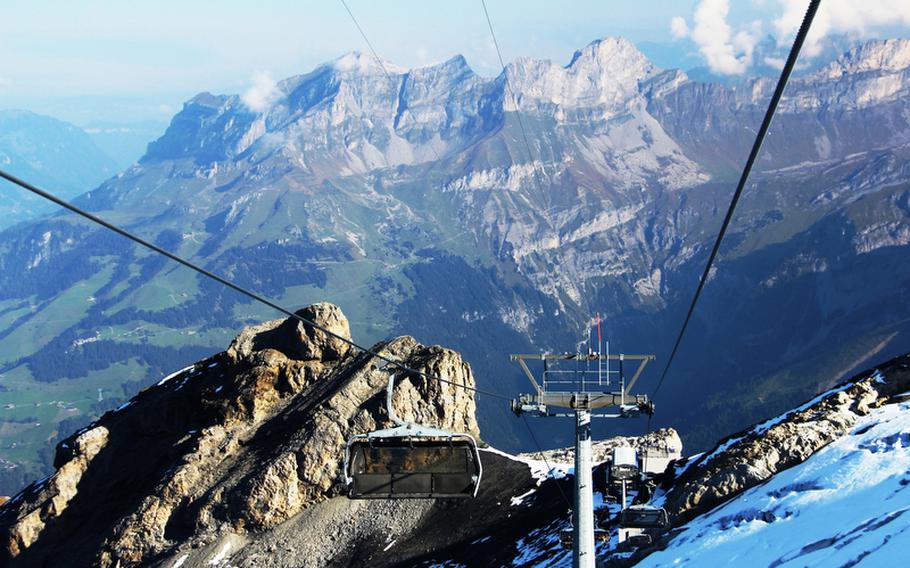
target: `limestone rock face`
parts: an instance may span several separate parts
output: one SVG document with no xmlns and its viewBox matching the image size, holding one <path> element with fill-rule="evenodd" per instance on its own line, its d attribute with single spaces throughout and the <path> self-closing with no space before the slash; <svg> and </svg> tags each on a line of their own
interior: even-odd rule
<svg viewBox="0 0 910 568">
<path fill-rule="evenodd" d="M 350 347 L 343 339 L 351 340 L 349 324 L 346 318 L 337 306 L 327 303 L 319 303 L 307 307 L 297 312 L 302 318 L 315 323 L 335 336 L 295 319 L 275 320 L 244 329 L 229 347 L 227 353 L 235 361 L 250 357 L 254 352 L 267 346 L 279 351 L 289 358 L 300 360 L 336 360 L 344 356 Z"/>
<path fill-rule="evenodd" d="M 66 552 L 77 565 L 127 566 L 144 564 L 179 545 L 203 546 L 224 534 L 238 535 L 271 528 L 341 491 L 344 445 L 349 435 L 391 426 L 385 404 L 387 383 L 395 368 L 372 356 L 354 352 L 343 339 L 351 338 L 348 322 L 339 308 L 330 304 L 314 304 L 297 313 L 335 336 L 293 319 L 277 320 L 243 330 L 225 352 L 181 371 L 137 395 L 125 409 L 107 413 L 88 430 L 62 442 L 58 448 L 56 473 L 48 480 L 33 484 L 0 510 L 0 530 L 5 536 L 3 554 L 11 564 L 35 565 Z M 406 420 L 478 436 L 473 392 L 454 385 L 474 386 L 471 368 L 452 350 L 424 346 L 408 336 L 374 346 L 387 356 L 421 372 L 444 379 L 447 383 L 397 372 L 393 401 L 395 413 Z"/>
<path fill-rule="evenodd" d="M 282 522 L 298 512 L 304 505 L 303 499 L 304 495 L 300 490 L 300 483 L 288 483 L 288 480 L 294 480 L 298 475 L 298 464 L 295 454 L 288 453 L 269 465 L 263 475 L 252 483 L 245 504 L 246 516 L 253 524 L 263 527 L 272 527 Z"/>
<path fill-rule="evenodd" d="M 74 436 L 70 444 L 64 443 L 58 456 L 67 460 L 59 465 L 56 473 L 47 479 L 36 483 L 29 487 L 31 491 L 28 497 L 21 494 L 9 502 L 8 507 L 13 507 L 28 498 L 32 507 L 20 507 L 20 513 L 9 528 L 6 545 L 11 554 L 16 554 L 33 544 L 39 537 L 47 522 L 63 513 L 71 499 L 77 494 L 79 482 L 92 460 L 107 443 L 109 431 L 103 426 L 98 426 Z"/>
</svg>

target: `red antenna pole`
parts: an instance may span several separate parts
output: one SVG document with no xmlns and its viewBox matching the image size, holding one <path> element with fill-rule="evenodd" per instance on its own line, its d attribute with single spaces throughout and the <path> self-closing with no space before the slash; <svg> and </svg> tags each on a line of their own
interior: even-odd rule
<svg viewBox="0 0 910 568">
<path fill-rule="evenodd" d="M 588 356 L 592 353 L 594 353 L 594 349 L 591 345 L 591 339 L 593 339 L 593 337 L 591 337 L 593 334 L 590 327 L 588 327 Z"/>
<path fill-rule="evenodd" d="M 601 320 L 599 312 L 596 315 L 597 334 L 598 340 L 598 353 L 601 353 L 602 342 L 601 329 Z"/>
</svg>

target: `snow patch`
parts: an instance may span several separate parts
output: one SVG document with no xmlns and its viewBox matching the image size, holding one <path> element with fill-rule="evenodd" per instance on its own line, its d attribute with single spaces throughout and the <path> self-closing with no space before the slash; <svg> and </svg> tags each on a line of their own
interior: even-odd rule
<svg viewBox="0 0 910 568">
<path fill-rule="evenodd" d="M 519 506 L 523 503 L 525 499 L 529 497 L 536 492 L 536 489 L 532 489 L 521 495 L 512 497 L 511 500 L 511 506 L 516 507 L 514 506 Z"/>
<path fill-rule="evenodd" d="M 158 387 L 166 383 L 170 380 L 176 377 L 193 369 L 195 365 L 190 365 L 171 374 L 161 379 L 157 384 Z"/>
<path fill-rule="evenodd" d="M 734 499 L 688 523 L 666 548 L 645 558 L 638 566 L 665 566 L 679 563 L 696 566 L 724 566 L 748 559 L 748 564 L 759 566 L 802 565 L 852 566 L 858 558 L 870 566 L 896 566 L 905 564 L 905 553 L 910 544 L 910 403 L 884 405 L 858 421 L 852 432 L 821 449 L 800 465 L 776 474 L 764 484 L 749 490 Z"/>
<path fill-rule="evenodd" d="M 574 467 L 568 464 L 549 462 L 549 468 L 547 462 L 540 460 L 535 460 L 516 456 L 491 447 L 481 449 L 480 451 L 492 453 L 516 462 L 522 463 L 528 466 L 531 472 L 532 477 L 538 482 L 538 486 L 548 478 L 557 479 L 562 479 L 574 471 Z"/>
</svg>

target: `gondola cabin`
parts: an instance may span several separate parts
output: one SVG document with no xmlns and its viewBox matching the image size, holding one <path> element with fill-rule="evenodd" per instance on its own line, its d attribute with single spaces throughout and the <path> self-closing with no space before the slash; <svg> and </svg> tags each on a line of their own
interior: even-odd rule
<svg viewBox="0 0 910 568">
<path fill-rule="evenodd" d="M 473 438 L 467 435 L 454 434 L 446 438 L 407 438 L 366 436 L 353 438 L 347 446 L 346 473 L 349 497 L 356 499 L 458 498 L 473 498 L 478 490 L 481 473 L 480 458 Z"/>
<path fill-rule="evenodd" d="M 396 426 L 367 433 L 352 435 L 346 444 L 343 468 L 349 499 L 467 498 L 476 496 L 482 475 L 482 463 L 475 439 L 469 434 L 452 432 L 405 421 L 396 416 L 392 403 L 395 375 L 389 377 L 386 393 L 386 407 L 389 418 Z"/>
<path fill-rule="evenodd" d="M 646 505 L 634 505 L 622 510 L 619 516 L 618 542 L 622 545 L 636 548 L 650 545 L 653 541 L 654 535 L 660 534 L 661 530 L 669 525 L 668 515 L 663 508 Z"/>
<path fill-rule="evenodd" d="M 623 509 L 620 514 L 620 527 L 625 528 L 650 529 L 659 529 L 667 527 L 669 524 L 668 516 L 666 512 L 663 508 L 646 505 L 635 505 Z"/>
<path fill-rule="evenodd" d="M 640 470 L 639 469 L 637 455 L 635 448 L 624 446 L 619 446 L 612 449 L 612 460 L 610 468 L 610 477 L 612 482 L 632 481 L 638 479 Z"/>
</svg>

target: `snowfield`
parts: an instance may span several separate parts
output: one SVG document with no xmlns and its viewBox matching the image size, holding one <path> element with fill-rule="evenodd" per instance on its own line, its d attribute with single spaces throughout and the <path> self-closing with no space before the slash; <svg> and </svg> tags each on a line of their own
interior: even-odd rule
<svg viewBox="0 0 910 568">
<path fill-rule="evenodd" d="M 907 566 L 910 547 L 910 479 L 910 403 L 888 405 L 874 411 L 860 421 L 852 432 L 819 451 L 800 465 L 776 475 L 768 481 L 687 524 L 666 549 L 648 556 L 638 566 L 854 566 Z"/>
</svg>

